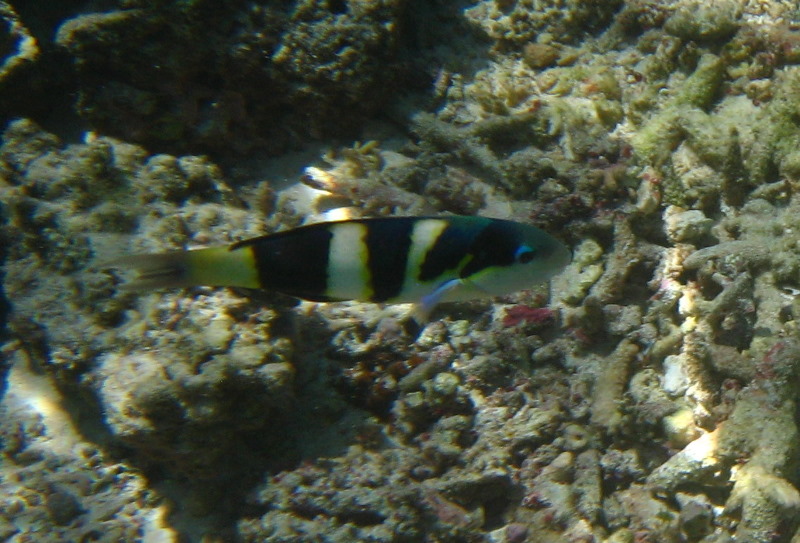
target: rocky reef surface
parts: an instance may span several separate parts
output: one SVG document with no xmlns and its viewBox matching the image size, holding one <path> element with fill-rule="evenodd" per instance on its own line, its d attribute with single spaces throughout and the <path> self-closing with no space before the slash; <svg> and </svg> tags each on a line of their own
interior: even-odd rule
<svg viewBox="0 0 800 543">
<path fill-rule="evenodd" d="M 128 0 L 100 13 L 77 1 L 46 15 L 22 2 L 0 2 L 3 43 L 0 94 L 5 125 L 0 146 L 0 253 L 6 326 L 0 347 L 4 383 L 0 408 L 0 539 L 9 541 L 530 542 L 800 542 L 798 408 L 800 361 L 800 16 L 794 2 L 670 0 L 586 1 L 477 0 L 457 3 L 400 1 L 146 2 Z M 573 247 L 574 261 L 552 283 L 502 298 L 441 306 L 423 326 L 412 326 L 404 306 L 299 303 L 273 293 L 209 288 L 130 293 L 103 263 L 124 254 L 228 243 L 331 216 L 333 212 L 359 216 L 459 213 L 510 218 L 543 227 Z M 42 86 L 48 80 L 75 99 L 67 108 L 87 125 L 79 140 L 54 119 Z M 270 159 L 248 154 L 268 147 Z"/>
</svg>

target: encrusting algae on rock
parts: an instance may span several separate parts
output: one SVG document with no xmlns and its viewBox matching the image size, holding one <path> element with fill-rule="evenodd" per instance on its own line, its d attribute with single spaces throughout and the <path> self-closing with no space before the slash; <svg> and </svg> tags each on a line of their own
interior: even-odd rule
<svg viewBox="0 0 800 543">
<path fill-rule="evenodd" d="M 96 134 L 70 144 L 27 119 L 7 123 L 0 148 L 3 290 L 10 303 L 1 357 L 11 362 L 3 400 L 0 539 L 88 540 L 101 531 L 124 540 L 361 541 L 525 542 L 572 541 L 629 542 L 792 541 L 798 537 L 797 420 L 798 300 L 798 90 L 800 38 L 791 2 L 669 0 L 586 3 L 476 1 L 463 6 L 347 1 L 280 6 L 130 3 L 121 14 L 83 14 L 52 33 L 79 64 L 79 110 L 97 131 L 117 123 L 122 141 Z M 418 328 L 405 321 L 403 308 L 356 302 L 299 302 L 273 291 L 195 286 L 181 290 L 125 292 L 115 276 L 99 266 L 107 257 L 214 248 L 310 228 L 331 235 L 338 223 L 356 240 L 371 227 L 365 216 L 411 227 L 460 220 L 476 226 L 497 217 L 546 232 L 574 250 L 574 258 L 553 281 L 441 306 Z M 268 146 L 275 154 L 310 135 L 340 134 L 367 143 L 253 161 L 166 154 L 187 149 L 224 155 Z M 0 90 L 44 76 L 51 48 L 44 45 Z M 147 55 L 126 67 L 132 46 L 125 31 L 155 36 Z M 0 8 L 16 38 L 44 28 Z M 372 95 L 390 79 L 398 84 L 389 97 Z M 381 106 L 394 126 L 368 118 Z"/>
</svg>

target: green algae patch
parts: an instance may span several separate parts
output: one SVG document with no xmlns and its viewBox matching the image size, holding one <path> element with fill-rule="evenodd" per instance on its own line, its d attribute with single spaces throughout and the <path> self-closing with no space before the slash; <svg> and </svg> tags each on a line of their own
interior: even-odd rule
<svg viewBox="0 0 800 543">
<path fill-rule="evenodd" d="M 702 56 L 695 70 L 660 110 L 630 139 L 635 155 L 644 162 L 657 165 L 664 164 L 682 139 L 684 132 L 682 125 L 683 118 L 697 109 L 701 110 L 710 106 L 718 92 L 724 74 L 723 63 L 719 57 L 710 53 Z"/>
</svg>

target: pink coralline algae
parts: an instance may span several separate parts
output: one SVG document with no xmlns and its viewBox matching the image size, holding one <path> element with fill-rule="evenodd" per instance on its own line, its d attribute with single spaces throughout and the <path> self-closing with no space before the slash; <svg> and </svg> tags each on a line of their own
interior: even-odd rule
<svg viewBox="0 0 800 543">
<path fill-rule="evenodd" d="M 503 319 L 503 326 L 508 328 L 515 326 L 521 323 L 541 324 L 551 322 L 555 318 L 554 311 L 548 308 L 538 308 L 525 305 L 517 305 L 506 309 L 506 314 Z"/>
</svg>

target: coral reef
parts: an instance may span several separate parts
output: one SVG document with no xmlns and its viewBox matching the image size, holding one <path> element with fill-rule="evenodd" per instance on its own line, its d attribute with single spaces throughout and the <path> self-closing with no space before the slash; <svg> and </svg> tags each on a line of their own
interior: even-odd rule
<svg viewBox="0 0 800 543">
<path fill-rule="evenodd" d="M 409 69 L 408 49 L 414 42 L 407 19 L 416 17 L 405 0 L 384 0 L 380 2 L 310 0 L 301 2 L 151 2 L 119 0 L 96 6 L 78 1 L 64 2 L 47 10 L 21 2 L 0 3 L 3 41 L 3 68 L 0 72 L 0 112 L 4 122 L 22 113 L 67 131 L 58 121 L 76 113 L 92 128 L 160 150 L 210 152 L 220 156 L 238 156 L 256 151 L 277 154 L 305 143 L 309 137 L 353 135 L 366 119 L 391 103 L 392 93 L 385 89 L 417 89 L 423 80 Z"/>
<path fill-rule="evenodd" d="M 26 352 L 13 344 L 4 346 L 3 354 L 14 367 L 7 377 L 8 391 L 0 404 L 3 420 L 0 430 L 3 446 L 3 513 L 0 519 L 0 533 L 5 540 L 12 541 L 41 537 L 44 529 L 47 539 L 82 541 L 104 538 L 120 540 L 136 540 L 144 538 L 173 538 L 176 534 L 163 523 L 166 511 L 140 472 L 123 462 L 118 462 L 98 448 L 88 444 L 74 425 L 72 415 L 61 408 L 64 399 L 56 389 L 52 380 L 42 375 Z"/>
<path fill-rule="evenodd" d="M 800 37 L 793 2 L 654 0 L 615 2 L 476 0 L 455 8 L 428 7 L 454 17 L 441 32 L 459 40 L 418 40 L 420 60 L 404 66 L 413 2 L 311 1 L 289 3 L 132 2 L 102 13 L 64 13 L 55 41 L 78 62 L 80 109 L 94 129 L 80 142 L 66 140 L 26 118 L 7 123 L 0 147 L 2 289 L 10 303 L 0 356 L 6 365 L 0 411 L 0 538 L 66 540 L 418 541 L 540 543 L 559 541 L 642 542 L 796 541 L 800 536 L 798 393 L 800 350 L 800 154 Z M 573 262 L 550 284 L 502 298 L 439 306 L 426 324 L 410 321 L 408 307 L 350 303 L 299 303 L 272 293 L 206 288 L 130 293 L 104 264 L 118 255 L 233 242 L 327 217 L 448 213 L 510 217 L 545 228 L 574 248 Z M 295 142 L 362 126 L 368 126 L 351 145 L 328 140 L 326 150 L 229 167 L 185 149 L 237 154 L 269 146 L 276 155 Z M 29 35 L 31 12 L 0 1 L 8 78 L 42 61 L 36 54 L 18 59 Z M 438 63 L 429 96 L 398 98 L 403 89 L 375 90 L 423 63 Z M 389 101 L 398 131 L 369 117 Z"/>
<path fill-rule="evenodd" d="M 582 2 L 571 2 L 522 0 L 510 1 L 482 0 L 464 11 L 466 18 L 496 41 L 498 46 L 511 46 L 526 43 L 534 39 L 542 39 L 544 35 L 564 43 L 574 42 L 589 31 L 603 29 L 610 21 L 613 14 L 623 3 L 618 0 L 603 3 L 602 7 Z"/>
<path fill-rule="evenodd" d="M 0 5 L 0 17 L 2 17 L 4 49 L 2 67 L 0 71 L 0 85 L 8 85 L 8 80 L 13 77 L 17 71 L 23 69 L 24 64 L 34 62 L 39 54 L 39 49 L 34 38 L 22 24 L 13 8 L 4 1 Z"/>
</svg>

